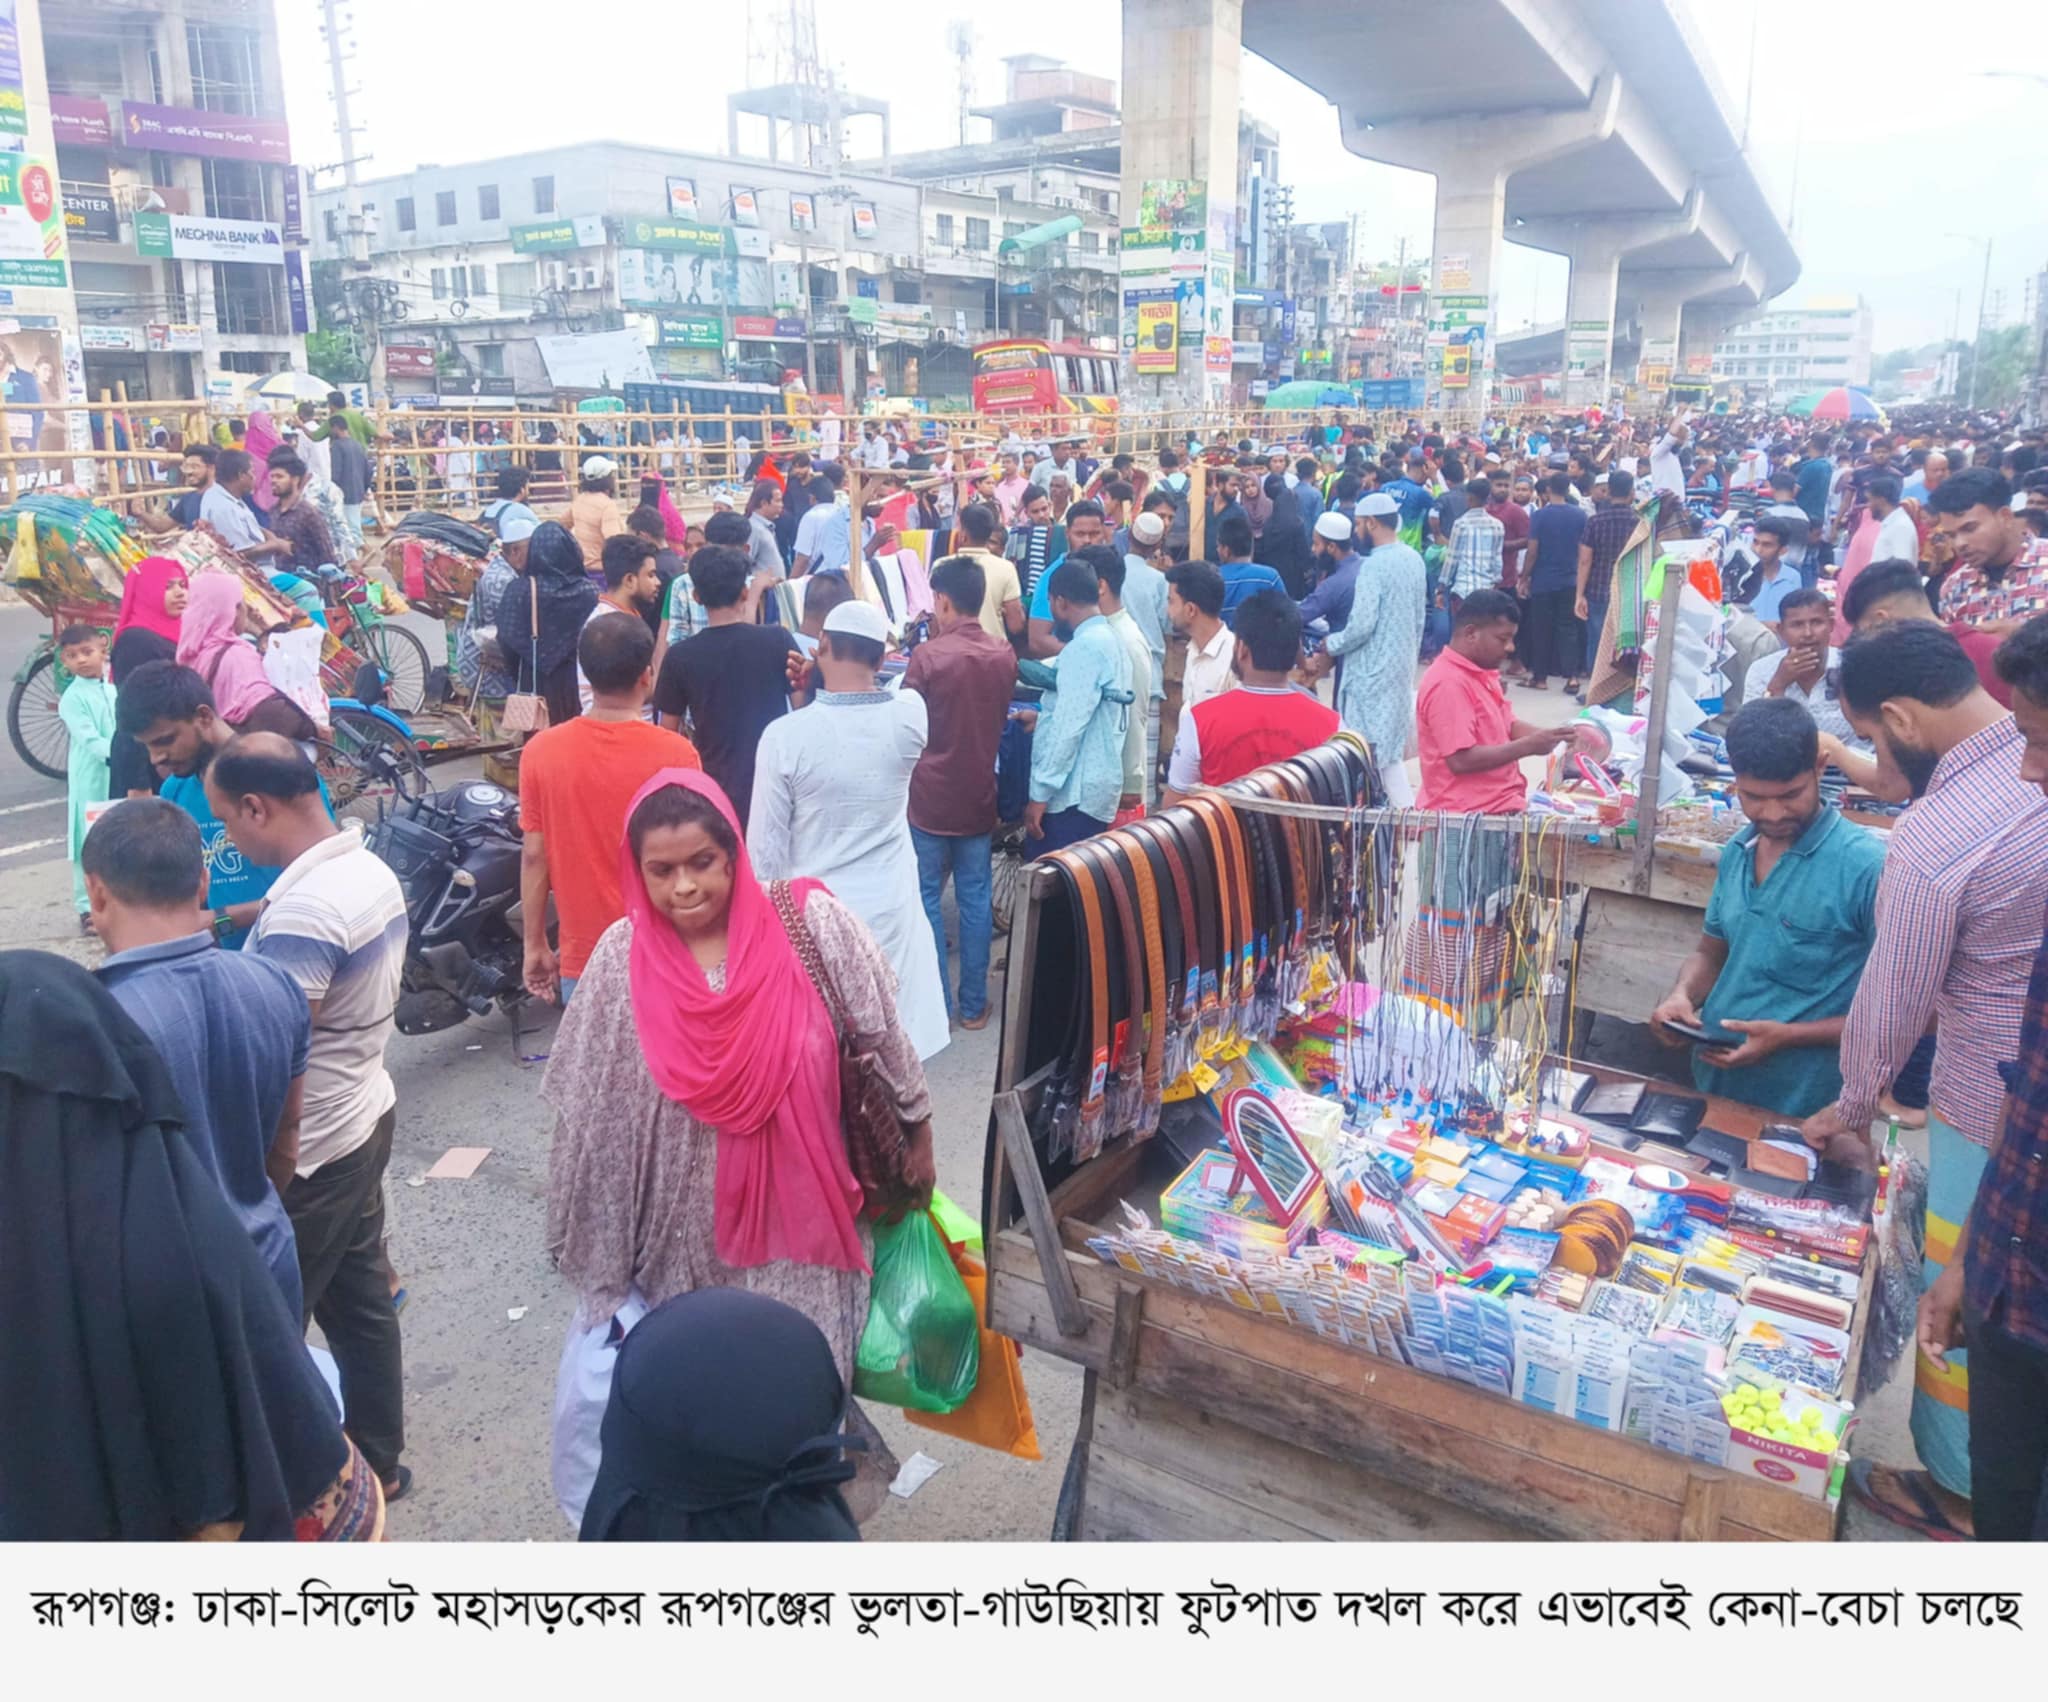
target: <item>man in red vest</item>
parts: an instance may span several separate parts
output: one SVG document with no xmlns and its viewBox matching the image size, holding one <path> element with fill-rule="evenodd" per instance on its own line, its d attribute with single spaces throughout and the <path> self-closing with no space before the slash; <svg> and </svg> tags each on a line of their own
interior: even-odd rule
<svg viewBox="0 0 2048 1702">
<path fill-rule="evenodd" d="M 1173 805 L 1198 786 L 1222 786 L 1264 765 L 1290 758 L 1329 739 L 1341 727 L 1337 712 L 1290 684 L 1290 676 L 1302 663 L 1301 619 L 1298 607 L 1283 591 L 1266 589 L 1248 595 L 1230 618 L 1239 686 L 1200 703 L 1181 718 L 1170 760 L 1163 805 Z"/>
</svg>

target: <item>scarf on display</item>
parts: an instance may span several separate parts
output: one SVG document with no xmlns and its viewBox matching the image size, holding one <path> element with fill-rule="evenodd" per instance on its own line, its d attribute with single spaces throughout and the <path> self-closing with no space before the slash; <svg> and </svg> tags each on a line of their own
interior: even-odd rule
<svg viewBox="0 0 2048 1702">
<path fill-rule="evenodd" d="M 627 821 L 649 795 L 673 785 L 705 796 L 724 816 L 735 842 L 723 988 L 716 990 L 667 917 L 655 911 L 629 840 L 621 838 L 620 887 L 632 932 L 629 972 L 633 1018 L 647 1066 L 661 1092 L 718 1133 L 714 1216 L 719 1260 L 747 1269 L 779 1260 L 846 1270 L 868 1269 L 856 1222 L 863 1196 L 849 1169 L 841 1123 L 837 1044 L 832 1018 L 804 969 L 768 894 L 754 875 L 737 813 L 719 785 L 699 771 L 667 768 L 643 785 L 627 807 Z M 799 912 L 818 881 L 791 883 Z"/>
</svg>

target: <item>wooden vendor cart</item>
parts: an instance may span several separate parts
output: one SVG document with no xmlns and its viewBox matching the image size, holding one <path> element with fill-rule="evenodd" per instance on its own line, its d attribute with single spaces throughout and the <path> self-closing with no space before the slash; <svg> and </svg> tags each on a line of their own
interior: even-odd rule
<svg viewBox="0 0 2048 1702">
<path fill-rule="evenodd" d="M 1155 1217 L 1159 1189 L 1181 1166 L 1163 1139 L 1120 1136 L 1048 1183 L 1031 1131 L 1040 1096 L 1051 1090 L 1059 1059 L 1030 1071 L 1034 968 L 1041 959 L 1041 922 L 1057 883 L 1041 866 L 1021 894 L 1005 991 L 1005 1025 L 987 1154 L 989 1318 L 996 1331 L 1085 1368 L 1081 1420 L 1062 1504 L 1063 1534 L 1086 1540 L 1831 1540 L 1837 1505 L 1417 1370 L 1255 1311 L 1102 1263 L 1085 1242 L 1113 1224 L 1125 1199 Z M 1874 1236 L 1866 1257 L 1842 1400 L 1852 1401 L 1877 1260 Z M 1751 1107 L 1709 1098 L 1706 1121 L 1731 1135 L 1753 1136 L 1766 1115 Z M 1689 1154 L 1648 1144 L 1621 1159 L 1697 1169 Z"/>
</svg>

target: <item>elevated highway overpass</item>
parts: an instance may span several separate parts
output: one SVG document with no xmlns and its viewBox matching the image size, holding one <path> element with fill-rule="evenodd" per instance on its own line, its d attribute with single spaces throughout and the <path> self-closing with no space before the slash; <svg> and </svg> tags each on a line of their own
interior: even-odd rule
<svg viewBox="0 0 2048 1702">
<path fill-rule="evenodd" d="M 1238 44 L 1260 54 L 1335 106 L 1345 147 L 1364 158 L 1431 173 L 1437 182 L 1430 321 L 1469 353 L 1467 382 L 1444 385 L 1445 361 L 1431 377 L 1433 402 L 1484 406 L 1492 387 L 1502 250 L 1506 239 L 1567 255 L 1572 270 L 1560 350 L 1571 400 L 1606 396 L 1618 329 L 1648 368 L 1676 366 L 1685 353 L 1707 350 L 1730 323 L 1797 280 L 1799 259 L 1677 0 L 1355 0 L 1335 9 L 1325 0 L 1124 0 L 1124 205 L 1138 207 L 1147 182 L 1190 180 L 1208 184 L 1207 250 L 1229 252 L 1234 205 Z M 1177 400 L 1191 400 L 1185 337 Z"/>
</svg>

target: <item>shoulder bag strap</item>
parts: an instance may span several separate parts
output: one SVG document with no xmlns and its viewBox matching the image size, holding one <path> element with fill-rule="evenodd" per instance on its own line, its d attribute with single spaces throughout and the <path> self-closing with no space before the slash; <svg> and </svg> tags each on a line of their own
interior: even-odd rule
<svg viewBox="0 0 2048 1702">
<path fill-rule="evenodd" d="M 538 602 L 537 581 L 530 570 L 527 575 L 530 595 L 530 634 L 532 691 L 538 695 L 542 689 L 538 663 Z"/>
<path fill-rule="evenodd" d="M 789 882 L 779 880 L 769 883 L 768 889 L 773 905 L 803 968 L 826 1007 L 836 1035 L 843 1037 L 848 1031 L 848 1024 L 835 989 L 825 971 L 817 943 L 797 904 Z"/>
</svg>

